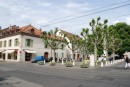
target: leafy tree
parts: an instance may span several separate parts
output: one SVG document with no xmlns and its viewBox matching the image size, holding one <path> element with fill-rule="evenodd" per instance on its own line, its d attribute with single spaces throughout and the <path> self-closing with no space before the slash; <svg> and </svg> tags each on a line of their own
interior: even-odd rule
<svg viewBox="0 0 130 87">
<path fill-rule="evenodd" d="M 91 43 L 94 47 L 94 56 L 95 60 L 97 60 L 97 56 L 98 46 L 100 43 L 102 39 L 102 35 L 101 31 L 102 33 L 102 28 L 105 27 L 105 26 L 108 21 L 106 20 L 104 20 L 104 23 L 100 23 L 100 19 L 102 18 L 99 17 L 95 20 L 96 19 L 92 19 L 91 23 L 90 21 L 90 26 L 91 28 L 92 34 L 88 34 L 88 32 L 90 29 L 88 28 L 82 30 L 81 35 L 86 39 L 91 42 Z"/>
<path fill-rule="evenodd" d="M 74 35 L 68 38 L 71 40 L 65 42 L 68 42 L 67 45 L 70 50 L 71 50 L 72 54 L 73 65 L 75 65 L 75 61 L 74 56 L 75 51 L 78 51 L 80 43 L 79 42 L 81 38 L 77 35 Z"/>
<path fill-rule="evenodd" d="M 50 30 L 47 34 L 47 32 L 43 32 L 43 33 L 42 37 L 41 37 L 44 43 L 44 44 L 49 45 L 49 46 L 54 52 L 53 51 L 54 55 L 53 60 L 54 62 L 56 58 L 56 51 L 57 49 L 61 49 L 61 44 L 65 44 L 66 43 L 65 39 L 65 35 L 62 35 L 62 37 L 58 37 L 57 35 L 58 29 L 57 28 L 53 31 L 54 30 Z M 64 47 L 65 47 L 65 46 L 64 45 Z"/>
<path fill-rule="evenodd" d="M 109 47 L 110 45 L 109 49 L 112 51 L 113 55 L 112 54 L 114 61 L 115 59 L 115 55 L 116 51 L 118 51 L 119 50 L 121 45 L 122 45 L 122 41 L 119 37 L 119 35 L 116 31 L 113 25 L 112 24 L 109 28 L 109 33 L 110 37 L 109 42 Z"/>
<path fill-rule="evenodd" d="M 110 46 L 111 36 L 109 31 L 110 31 L 107 25 L 106 24 L 102 30 L 102 34 L 103 40 L 102 38 L 103 42 L 102 40 L 103 44 L 102 42 L 103 49 L 103 52 L 107 59 L 108 57 L 108 53 Z"/>
<path fill-rule="evenodd" d="M 122 42 L 122 46 L 121 44 L 120 48 L 116 53 L 120 54 L 118 55 L 123 55 L 124 52 L 129 51 L 130 51 L 130 25 L 129 25 L 124 22 L 121 22 L 114 25 L 114 27 L 115 31 L 119 34 L 119 38 L 120 38 Z"/>
<path fill-rule="evenodd" d="M 86 42 L 87 41 L 82 39 L 78 42 L 80 43 L 79 48 L 83 56 L 83 60 L 84 59 L 87 57 L 88 59 L 89 49 L 90 51 L 89 46 L 90 45 Z"/>
</svg>

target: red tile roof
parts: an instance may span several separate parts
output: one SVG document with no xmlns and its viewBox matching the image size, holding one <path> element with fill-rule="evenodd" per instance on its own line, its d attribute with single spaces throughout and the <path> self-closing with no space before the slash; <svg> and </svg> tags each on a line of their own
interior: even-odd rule
<svg viewBox="0 0 130 87">
<path fill-rule="evenodd" d="M 28 26 L 21 27 L 19 28 L 21 32 L 22 32 L 35 35 L 40 36 L 42 35 L 42 31 L 39 29 L 38 29 L 31 25 L 26 25 Z M 33 34 L 31 31 L 33 28 Z"/>
<path fill-rule="evenodd" d="M 76 36 L 76 35 L 66 31 L 60 29 L 61 32 L 66 35 L 66 37 L 70 38 L 69 39 L 74 36 Z M 81 37 L 77 35 L 78 38 L 81 39 Z"/>
</svg>

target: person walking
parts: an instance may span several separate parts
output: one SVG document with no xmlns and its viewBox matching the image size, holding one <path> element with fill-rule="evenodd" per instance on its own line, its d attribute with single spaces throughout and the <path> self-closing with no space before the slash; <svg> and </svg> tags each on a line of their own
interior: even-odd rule
<svg viewBox="0 0 130 87">
<path fill-rule="evenodd" d="M 128 69 L 128 66 L 130 69 L 130 60 L 128 56 L 126 55 L 124 58 L 126 63 L 125 66 L 124 70 L 125 69 Z"/>
</svg>

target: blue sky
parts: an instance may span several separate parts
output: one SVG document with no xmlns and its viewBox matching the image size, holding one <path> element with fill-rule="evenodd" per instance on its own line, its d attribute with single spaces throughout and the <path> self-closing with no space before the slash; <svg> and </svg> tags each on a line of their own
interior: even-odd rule
<svg viewBox="0 0 130 87">
<path fill-rule="evenodd" d="M 129 8 L 130 10 L 130 5 L 120 8 L 108 11 L 83 17 L 69 21 L 51 25 L 49 26 L 45 26 L 45 25 L 73 18 L 74 17 L 80 16 L 88 14 L 102 10 L 108 9 L 114 7 L 126 4 L 130 4 L 130 0 L 129 1 L 127 0 L 0 0 L 0 26 L 2 26 L 2 28 L 8 27 L 9 25 L 13 25 L 24 26 L 30 24 L 31 24 L 37 27 L 37 28 L 41 28 L 45 31 L 50 31 L 48 30 L 53 29 L 56 27 L 60 28 L 66 31 L 76 34 L 80 34 L 81 30 L 85 27 L 89 27 L 89 25 L 88 25 L 92 18 L 95 18 L 99 16 L 103 19 L 107 19 L 111 18 L 113 19 L 110 19 L 108 25 L 113 24 L 119 22 L 128 22 L 126 23 L 130 24 L 130 15 L 125 16 L 121 17 L 116 17 L 119 16 L 129 14 L 130 14 Z M 81 13 L 80 12 L 84 12 L 87 11 L 101 7 L 109 5 L 120 2 L 124 2 L 122 1 L 128 1 L 117 5 L 106 8 L 104 8 L 92 11 L 92 12 Z M 67 18 L 66 16 L 72 15 L 75 14 L 74 16 L 71 16 Z M 65 18 L 63 19 L 57 20 L 60 18 Z M 80 13 L 81 14 L 78 14 L 76 13 Z"/>
</svg>

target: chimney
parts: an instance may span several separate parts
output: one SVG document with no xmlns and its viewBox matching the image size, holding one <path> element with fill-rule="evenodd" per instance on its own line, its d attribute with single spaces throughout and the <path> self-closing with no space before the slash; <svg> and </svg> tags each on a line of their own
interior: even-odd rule
<svg viewBox="0 0 130 87">
<path fill-rule="evenodd" d="M 42 31 L 42 29 L 40 28 L 41 33 Z"/>
<path fill-rule="evenodd" d="M 10 24 L 9 29 L 12 29 L 12 26 Z"/>
</svg>

